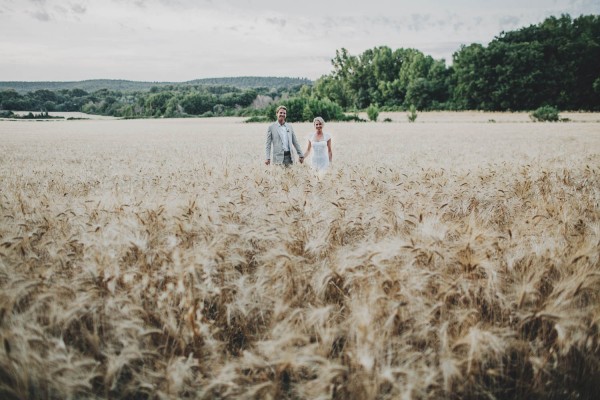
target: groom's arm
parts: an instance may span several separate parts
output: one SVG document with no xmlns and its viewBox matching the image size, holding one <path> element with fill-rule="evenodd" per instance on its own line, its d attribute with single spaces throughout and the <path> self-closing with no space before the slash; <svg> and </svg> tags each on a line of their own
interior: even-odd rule
<svg viewBox="0 0 600 400">
<path fill-rule="evenodd" d="M 268 165 L 270 164 L 271 153 L 272 141 L 272 137 L 271 128 L 270 125 L 267 129 L 266 139 L 265 144 L 265 164 Z"/>
</svg>

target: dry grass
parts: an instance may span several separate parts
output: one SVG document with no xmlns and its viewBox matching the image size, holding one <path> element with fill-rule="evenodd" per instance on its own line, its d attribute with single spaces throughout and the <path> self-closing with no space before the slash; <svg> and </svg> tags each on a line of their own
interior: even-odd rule
<svg viewBox="0 0 600 400">
<path fill-rule="evenodd" d="M 263 125 L 247 125 L 231 119 L 130 121 L 0 122 L 0 397 L 7 399 L 58 398 L 306 398 L 366 399 L 409 398 L 593 398 L 600 382 L 600 131 L 598 123 L 538 124 L 528 123 L 426 122 L 418 124 L 327 124 L 334 138 L 334 164 L 327 176 L 314 176 L 306 165 L 286 169 L 262 166 Z M 296 132 L 308 133 L 310 125 L 296 124 Z"/>
</svg>

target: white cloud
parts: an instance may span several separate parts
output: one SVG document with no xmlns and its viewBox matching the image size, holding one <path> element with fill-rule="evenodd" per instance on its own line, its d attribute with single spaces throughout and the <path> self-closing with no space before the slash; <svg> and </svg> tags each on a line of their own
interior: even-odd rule
<svg viewBox="0 0 600 400">
<path fill-rule="evenodd" d="M 43 10 L 40 10 L 36 11 L 32 11 L 28 13 L 35 19 L 39 21 L 46 22 L 50 21 L 51 18 L 49 13 L 47 11 Z"/>
<path fill-rule="evenodd" d="M 83 14 L 86 12 L 87 8 L 84 4 L 72 4 L 71 3 L 70 8 L 74 13 L 79 14 Z"/>
</svg>

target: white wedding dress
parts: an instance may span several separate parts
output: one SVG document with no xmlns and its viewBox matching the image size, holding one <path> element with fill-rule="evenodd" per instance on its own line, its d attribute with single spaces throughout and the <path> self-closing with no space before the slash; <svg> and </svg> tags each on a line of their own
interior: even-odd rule
<svg viewBox="0 0 600 400">
<path fill-rule="evenodd" d="M 327 142 L 331 137 L 328 133 L 323 133 L 323 139 L 319 141 L 315 141 L 316 134 L 311 135 L 310 140 L 313 151 L 311 162 L 313 169 L 320 171 L 327 169 L 329 165 L 329 157 L 328 153 Z"/>
</svg>

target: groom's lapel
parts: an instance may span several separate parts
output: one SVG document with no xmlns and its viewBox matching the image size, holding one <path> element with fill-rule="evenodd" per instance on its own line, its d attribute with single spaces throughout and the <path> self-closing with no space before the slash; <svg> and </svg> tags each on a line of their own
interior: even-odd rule
<svg viewBox="0 0 600 400">
<path fill-rule="evenodd" d="M 278 125 L 276 124 L 274 124 L 272 130 L 273 128 L 273 136 L 275 137 L 274 141 L 276 141 L 278 146 L 282 147 L 282 142 L 281 138 L 279 134 Z"/>
<path fill-rule="evenodd" d="M 288 144 L 291 152 L 292 146 L 292 138 L 291 131 L 287 125 L 286 123 L 285 128 L 286 128 L 286 132 L 288 139 Z"/>
</svg>

